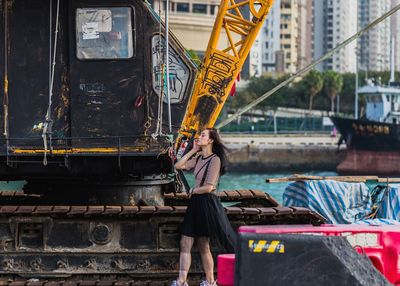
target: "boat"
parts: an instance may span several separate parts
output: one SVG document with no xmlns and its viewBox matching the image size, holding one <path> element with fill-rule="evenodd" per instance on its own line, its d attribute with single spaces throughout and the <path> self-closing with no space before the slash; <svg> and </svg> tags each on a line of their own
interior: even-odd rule
<svg viewBox="0 0 400 286">
<path fill-rule="evenodd" d="M 348 151 L 345 160 L 336 167 L 339 174 L 369 174 L 391 176 L 400 175 L 400 84 L 392 82 L 386 86 L 381 85 L 369 80 L 366 86 L 359 88 L 359 94 L 365 98 L 366 104 L 365 115 L 359 119 L 336 116 L 332 116 L 331 119 L 341 135 L 338 145 L 345 141 Z"/>
</svg>

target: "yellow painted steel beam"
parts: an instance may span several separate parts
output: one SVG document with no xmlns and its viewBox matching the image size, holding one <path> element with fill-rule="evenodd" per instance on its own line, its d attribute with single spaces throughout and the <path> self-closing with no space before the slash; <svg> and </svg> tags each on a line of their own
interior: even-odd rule
<svg viewBox="0 0 400 286">
<path fill-rule="evenodd" d="M 251 0 L 234 2 L 236 0 L 222 0 L 203 62 L 197 75 L 194 89 L 179 132 L 180 136 L 190 136 L 192 131 L 198 132 L 208 127 L 213 127 L 223 107 L 233 85 L 247 57 L 261 27 L 274 1 L 275 0 Z M 225 46 L 221 45 L 222 36 L 226 34 Z M 250 11 L 250 17 L 243 16 L 243 11 Z"/>
</svg>

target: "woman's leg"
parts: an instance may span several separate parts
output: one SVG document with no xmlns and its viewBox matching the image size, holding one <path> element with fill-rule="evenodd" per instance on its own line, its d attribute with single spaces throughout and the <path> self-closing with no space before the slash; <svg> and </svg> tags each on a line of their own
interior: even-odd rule
<svg viewBox="0 0 400 286">
<path fill-rule="evenodd" d="M 182 235 L 180 243 L 180 250 L 179 277 L 178 279 L 179 283 L 183 285 L 184 282 L 186 282 L 191 263 L 191 250 L 194 242 L 194 238 L 183 235 Z"/>
<path fill-rule="evenodd" d="M 210 239 L 207 237 L 199 237 L 197 240 L 197 246 L 200 253 L 203 267 L 206 277 L 206 279 L 210 284 L 214 282 L 214 263 L 210 248 Z"/>
</svg>

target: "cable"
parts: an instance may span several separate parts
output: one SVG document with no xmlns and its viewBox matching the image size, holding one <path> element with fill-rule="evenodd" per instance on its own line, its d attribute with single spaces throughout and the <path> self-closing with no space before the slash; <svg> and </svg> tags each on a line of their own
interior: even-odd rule
<svg viewBox="0 0 400 286">
<path fill-rule="evenodd" d="M 299 71 L 284 81 L 249 104 L 240 109 L 234 114 L 217 125 L 216 128 L 219 129 L 225 126 L 234 120 L 241 115 L 254 107 L 285 86 L 290 83 L 295 79 L 300 76 L 308 72 L 320 63 L 331 56 L 337 51 L 351 42 L 358 38 L 367 31 L 386 19 L 392 15 L 400 9 L 400 3 L 377 19 L 368 24 L 368 25 L 346 40 L 324 55 L 308 66 Z"/>
<path fill-rule="evenodd" d="M 50 72 L 49 81 L 49 90 L 48 107 L 47 111 L 44 125 L 42 135 L 44 146 L 44 154 L 43 163 L 46 167 L 47 163 L 47 152 L 48 148 L 47 141 L 47 136 L 49 136 L 50 146 L 50 152 L 52 149 L 52 121 L 51 114 L 53 89 L 54 81 L 54 77 L 56 60 L 57 42 L 58 36 L 59 14 L 59 8 L 60 0 L 57 0 L 56 20 L 55 25 L 55 33 L 54 40 L 53 53 L 51 57 L 51 50 L 52 28 L 52 0 L 50 0 L 50 34 L 49 38 L 50 44 L 49 48 L 50 52 L 49 62 L 51 62 L 51 66 L 49 68 Z"/>
</svg>

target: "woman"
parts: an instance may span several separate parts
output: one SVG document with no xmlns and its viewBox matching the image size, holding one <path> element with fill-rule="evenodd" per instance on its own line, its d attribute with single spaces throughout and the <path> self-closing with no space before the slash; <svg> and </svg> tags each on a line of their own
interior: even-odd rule
<svg viewBox="0 0 400 286">
<path fill-rule="evenodd" d="M 200 253 L 203 267 L 207 279 L 201 283 L 200 286 L 212 286 L 217 285 L 214 279 L 214 263 L 210 248 L 210 238 L 215 238 L 219 244 L 227 250 L 233 253 L 235 243 L 236 235 L 232 228 L 221 203 L 215 192 L 217 188 L 219 177 L 225 173 L 227 161 L 226 150 L 216 129 L 212 128 L 208 128 L 201 133 L 199 140 L 195 141 L 193 149 L 180 159 L 175 165 L 175 169 L 188 170 L 194 169 L 196 183 L 190 194 L 190 200 L 182 227 L 182 235 L 180 243 L 180 266 L 178 279 L 173 282 L 171 286 L 187 286 L 187 277 L 191 262 L 191 249 L 196 238 L 198 249 Z M 201 150 L 200 154 L 193 156 L 200 151 Z"/>
</svg>

